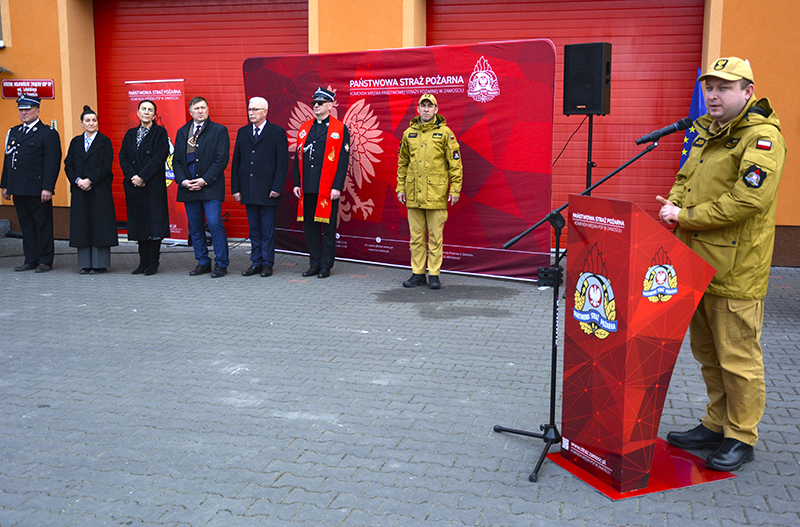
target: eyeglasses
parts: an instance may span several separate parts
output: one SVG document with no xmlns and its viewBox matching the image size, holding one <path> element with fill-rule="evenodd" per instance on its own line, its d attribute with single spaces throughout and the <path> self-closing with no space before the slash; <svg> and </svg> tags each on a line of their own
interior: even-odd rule
<svg viewBox="0 0 800 527">
<path fill-rule="evenodd" d="M 249 113 L 253 113 L 266 110 L 266 108 L 248 108 L 247 111 Z"/>
<path fill-rule="evenodd" d="M 138 110 L 144 113 L 154 113 L 155 111 L 155 109 L 151 109 L 146 107 L 142 107 Z"/>
<path fill-rule="evenodd" d="M 330 101 L 322 101 L 316 100 L 318 101 L 313 101 L 312 104 L 314 106 L 321 106 L 328 103 Z"/>
</svg>

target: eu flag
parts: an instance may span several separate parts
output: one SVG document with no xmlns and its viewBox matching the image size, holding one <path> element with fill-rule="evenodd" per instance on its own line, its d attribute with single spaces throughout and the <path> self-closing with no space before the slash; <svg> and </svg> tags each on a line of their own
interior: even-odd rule
<svg viewBox="0 0 800 527">
<path fill-rule="evenodd" d="M 694 121 L 707 112 L 705 104 L 701 81 L 696 81 L 694 88 L 689 111 L 689 118 Z M 688 157 L 694 141 L 698 134 L 693 124 L 685 133 L 680 164 L 681 168 Z M 701 76 L 701 71 L 699 67 L 697 73 L 697 77 Z"/>
</svg>

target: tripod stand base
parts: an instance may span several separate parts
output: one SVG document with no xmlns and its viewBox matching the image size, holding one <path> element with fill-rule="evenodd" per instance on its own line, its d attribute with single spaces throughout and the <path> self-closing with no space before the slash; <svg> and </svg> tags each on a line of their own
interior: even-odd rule
<svg viewBox="0 0 800 527">
<path fill-rule="evenodd" d="M 503 432 L 537 438 L 544 440 L 545 445 L 540 455 L 536 465 L 533 471 L 529 476 L 528 480 L 535 483 L 538 479 L 538 474 L 551 447 L 561 442 L 561 436 L 555 424 L 544 424 L 539 426 L 543 433 L 537 433 L 504 427 L 500 425 L 495 425 L 492 431 L 499 432 Z"/>
</svg>

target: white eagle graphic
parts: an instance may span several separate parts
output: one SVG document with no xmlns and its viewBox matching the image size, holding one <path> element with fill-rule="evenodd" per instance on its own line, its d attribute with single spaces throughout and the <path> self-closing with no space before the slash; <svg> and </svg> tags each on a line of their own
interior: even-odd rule
<svg viewBox="0 0 800 527">
<path fill-rule="evenodd" d="M 382 148 L 378 145 L 382 140 L 379 123 L 370 106 L 362 99 L 355 102 L 347 111 L 342 121 L 347 126 L 350 136 L 350 157 L 347 177 L 340 201 L 339 212 L 339 221 L 348 222 L 356 212 L 361 214 L 365 220 L 371 215 L 374 209 L 373 199 L 362 201 L 358 191 L 371 182 L 375 174 L 374 164 L 380 162 L 377 156 L 383 152 Z M 303 123 L 316 117 L 308 104 L 298 101 L 288 120 L 287 132 L 290 152 L 296 154 L 297 134 Z M 334 101 L 330 114 L 338 120 L 338 102 Z M 337 91 L 328 86 L 329 91 Z"/>
</svg>

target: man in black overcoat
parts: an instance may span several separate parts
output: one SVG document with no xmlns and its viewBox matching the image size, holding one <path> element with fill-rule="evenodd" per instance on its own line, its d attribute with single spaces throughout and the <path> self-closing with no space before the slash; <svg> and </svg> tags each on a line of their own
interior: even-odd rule
<svg viewBox="0 0 800 527">
<path fill-rule="evenodd" d="M 274 231 L 277 208 L 280 203 L 282 190 L 284 186 L 288 168 L 288 141 L 285 129 L 267 121 L 268 103 L 264 98 L 254 97 L 249 100 L 248 117 L 251 123 L 239 129 L 234 148 L 231 178 L 231 190 L 235 199 L 245 205 L 248 221 L 251 244 L 250 267 L 242 272 L 242 276 L 250 276 L 260 273 L 263 278 L 273 275 L 275 247 Z"/>
<path fill-rule="evenodd" d="M 173 166 L 175 181 L 178 186 L 177 201 L 184 203 L 187 215 L 190 236 L 198 265 L 188 274 L 195 276 L 211 271 L 211 264 L 206 243 L 205 228 L 206 222 L 210 231 L 215 255 L 215 263 L 212 278 L 225 277 L 229 263 L 227 237 L 221 216 L 222 203 L 225 198 L 224 170 L 228 164 L 230 156 L 230 140 L 227 128 L 210 120 L 207 101 L 201 97 L 195 97 L 190 101 L 189 109 L 192 120 L 178 130 L 176 136 Z"/>
<path fill-rule="evenodd" d="M 39 120 L 40 98 L 22 95 L 17 101 L 20 119 L 23 124 L 12 128 L 6 134 L 5 155 L 0 188 L 5 199 L 12 195 L 23 238 L 24 264 L 15 268 L 15 272 L 33 270 L 38 273 L 50 271 L 54 257 L 54 238 L 52 197 L 60 170 L 62 154 L 59 133 Z"/>
<path fill-rule="evenodd" d="M 297 147 L 293 175 L 293 193 L 298 199 L 298 221 L 303 221 L 304 233 L 309 252 L 310 268 L 301 274 L 306 277 L 315 275 L 319 278 L 329 278 L 335 259 L 336 235 L 339 202 L 349 167 L 350 137 L 347 126 L 330 114 L 335 98 L 335 92 L 319 87 L 312 97 L 312 107 L 315 117 L 301 125 L 297 138 Z"/>
</svg>

